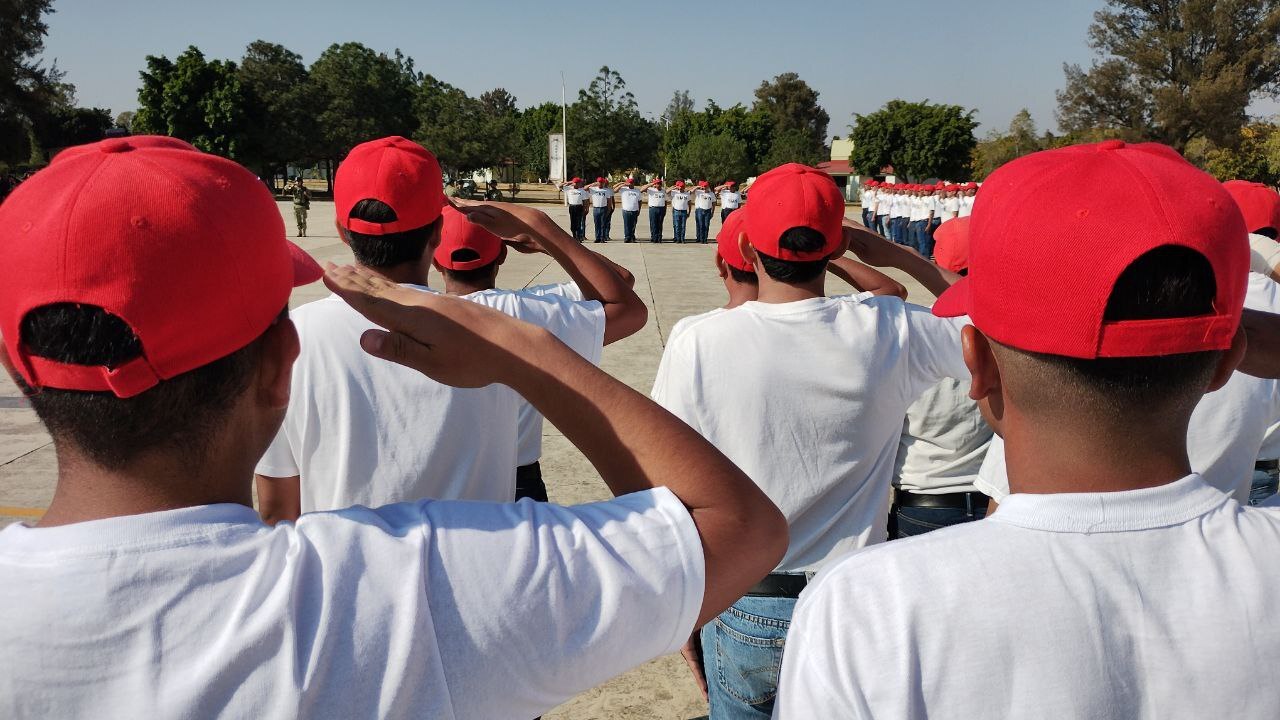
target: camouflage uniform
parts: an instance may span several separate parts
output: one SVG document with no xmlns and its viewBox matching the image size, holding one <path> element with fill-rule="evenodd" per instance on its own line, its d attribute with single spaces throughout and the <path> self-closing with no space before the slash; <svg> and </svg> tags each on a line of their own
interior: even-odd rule
<svg viewBox="0 0 1280 720">
<path fill-rule="evenodd" d="M 297 183 L 292 187 L 291 192 L 297 228 L 297 235 L 300 237 L 306 237 L 307 221 L 307 217 L 310 201 L 310 193 L 301 183 Z"/>
</svg>

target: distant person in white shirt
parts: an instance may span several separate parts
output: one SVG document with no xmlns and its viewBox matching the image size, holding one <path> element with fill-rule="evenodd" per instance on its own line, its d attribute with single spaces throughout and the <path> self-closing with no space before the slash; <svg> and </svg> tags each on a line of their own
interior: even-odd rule
<svg viewBox="0 0 1280 720">
<path fill-rule="evenodd" d="M 683 180 L 678 180 L 669 192 L 672 210 L 673 230 L 674 242 L 682 244 L 685 242 L 687 218 L 688 219 L 691 196 Z"/>
<path fill-rule="evenodd" d="M 753 186 L 738 251 L 759 277 L 758 300 L 693 321 L 669 338 L 654 383 L 653 398 L 711 441 L 759 484 L 788 517 L 792 543 L 777 569 L 715 622 L 704 627 L 700 636 L 712 718 L 768 716 L 776 689 L 778 667 L 793 606 L 809 575 L 846 550 L 884 541 L 893 462 L 907 406 L 942 377 L 967 377 L 959 347 L 959 323 L 934 317 L 926 309 L 905 304 L 898 297 L 825 297 L 825 276 L 830 259 L 842 257 L 849 242 L 869 231 L 843 227 L 844 199 L 831 177 L 813 168 L 789 163 L 762 175 Z M 904 247 L 896 259 L 938 293 L 952 278 Z"/>
<path fill-rule="evenodd" d="M 965 184 L 959 198 L 958 217 L 966 217 L 972 214 L 976 197 L 979 187 L 976 183 L 970 182 Z"/>
<path fill-rule="evenodd" d="M 359 268 L 331 268 L 325 282 L 377 327 L 353 340 L 383 363 L 395 362 L 459 386 L 505 384 L 525 395 L 593 464 L 617 499 L 581 506 L 430 501 L 313 514 L 271 528 L 253 512 L 250 472 L 285 416 L 298 340 L 286 309 L 291 288 L 319 278 L 317 264 L 286 241 L 281 214 L 264 185 L 240 166 L 171 139 L 140 136 L 69 149 L 16 190 L 0 208 L 0 227 L 25 227 L 21 252 L 7 247 L 0 268 L 0 320 L 7 343 L 0 355 L 51 435 L 59 462 L 54 498 L 39 522 L 10 524 L 0 540 L 0 717 L 531 718 L 631 667 L 680 647 L 692 629 L 714 618 L 779 559 L 787 546 L 784 519 L 752 482 L 697 434 L 557 341 L 549 332 L 470 302 L 400 287 Z M 137 178 L 158 173 L 167 183 L 138 185 Z M 58 277 L 56 302 L 44 289 Z"/>
<path fill-rule="evenodd" d="M 721 208 L 721 213 L 720 217 L 722 224 L 726 221 L 729 215 L 740 207 L 741 203 L 741 195 L 736 189 L 736 181 L 732 180 L 727 180 L 726 182 L 718 186 L 714 189 L 718 194 L 718 198 Z"/>
<path fill-rule="evenodd" d="M 614 190 L 608 186 L 606 178 L 598 177 L 595 183 L 588 188 L 592 210 L 596 243 L 603 243 L 608 241 L 612 214 L 615 207 Z"/>
<path fill-rule="evenodd" d="M 257 466 L 259 504 L 268 523 L 296 518 L 300 513 L 358 505 L 373 506 L 425 498 L 509 502 L 515 498 L 522 400 L 507 387 L 455 388 L 359 352 L 355 340 L 372 325 L 336 295 L 298 307 L 293 314 L 303 344 L 293 375 L 290 408 L 278 436 Z M 427 286 L 434 248 L 441 242 L 442 199 L 433 178 L 440 173 L 434 156 L 422 146 L 399 137 L 368 142 L 353 149 L 335 177 L 335 208 L 342 237 L 351 247 L 357 263 L 420 292 L 435 292 Z M 540 298 L 504 292 L 474 293 L 468 298 L 549 328 L 561 327 L 558 337 L 602 332 L 608 341 L 629 335 L 644 324 L 647 313 L 637 295 L 597 256 L 559 233 L 549 235 L 547 248 L 582 286 L 587 298 L 603 307 L 579 306 L 559 298 Z M 578 338 L 570 343 L 580 351 L 588 347 Z"/>
<path fill-rule="evenodd" d="M 587 204 L 591 198 L 588 190 L 582 187 L 582 178 L 575 177 L 565 182 L 557 183 L 557 187 L 563 191 L 569 213 L 570 225 L 570 232 L 573 238 L 580 241 L 585 241 L 586 237 L 585 222 Z"/>
<path fill-rule="evenodd" d="M 693 194 L 695 209 L 695 238 L 698 243 L 705 244 L 709 242 L 709 231 L 716 201 L 716 194 L 706 180 L 699 180 Z"/>
<path fill-rule="evenodd" d="M 656 244 L 662 242 L 663 227 L 666 213 L 667 199 L 667 193 L 663 186 L 663 181 L 660 177 L 638 189 L 644 193 L 648 207 L 648 216 L 650 227 L 650 242 Z"/>
<path fill-rule="evenodd" d="M 446 205 L 439 245 L 434 248 L 433 265 L 444 278 L 444 292 L 495 308 L 517 318 L 545 328 L 580 355 L 598 366 L 603 346 L 629 336 L 643 327 L 648 312 L 638 297 L 618 286 L 618 278 L 628 288 L 634 285 L 634 276 L 619 265 L 574 243 L 545 213 L 529 207 L 503 203 L 465 203 L 471 215 Z M 529 498 L 545 502 L 548 498 L 540 464 L 543 419 L 526 400 L 519 399 L 515 499 Z M 576 281 L 515 291 L 496 288 L 499 271 L 511 247 L 522 253 L 547 253 Z M 621 301 L 602 305 L 598 285 L 605 284 L 604 297 L 617 296 Z M 487 228 L 491 227 L 514 239 L 505 241 Z M 603 276 L 609 270 L 619 278 Z"/>
<path fill-rule="evenodd" d="M 775 716 L 779 718 L 964 718 L 988 717 L 1135 718 L 1275 717 L 1280 714 L 1280 688 L 1271 680 L 1280 658 L 1280 638 L 1269 619 L 1280 613 L 1280 575 L 1273 571 L 1280 538 L 1280 511 L 1243 507 L 1192 470 L 1185 439 L 1197 399 L 1226 383 L 1245 349 L 1240 324 L 1248 251 L 1240 215 L 1218 183 L 1165 146 L 1112 142 L 1036 153 L 1011 162 L 989 176 L 973 226 L 971 273 L 933 306 L 938 315 L 970 315 L 963 354 L 972 375 L 970 394 L 1006 441 L 1012 494 L 988 518 L 869 549 L 831 564 L 807 591 L 794 616 Z M 1115 203 L 1116 186 L 1130 189 L 1125 203 Z"/>
<path fill-rule="evenodd" d="M 867 179 L 862 185 L 859 191 L 859 200 L 861 208 L 861 216 L 863 225 L 869 229 L 874 230 L 874 210 L 876 181 L 873 179 Z"/>
<path fill-rule="evenodd" d="M 628 177 L 624 182 L 615 186 L 614 190 L 621 202 L 622 209 L 625 244 L 637 242 L 635 233 L 640 211 L 641 189 L 636 187 L 634 177 Z"/>
<path fill-rule="evenodd" d="M 875 218 L 875 231 L 882 237 L 893 238 L 893 231 L 891 225 L 891 210 L 894 199 L 894 187 L 887 183 L 880 183 L 876 189 L 874 214 Z"/>
</svg>

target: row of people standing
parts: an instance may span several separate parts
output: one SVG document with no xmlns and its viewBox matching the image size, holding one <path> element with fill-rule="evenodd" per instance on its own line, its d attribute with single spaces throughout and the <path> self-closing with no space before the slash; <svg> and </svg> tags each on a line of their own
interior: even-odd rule
<svg viewBox="0 0 1280 720">
<path fill-rule="evenodd" d="M 927 258 L 932 256 L 935 230 L 945 221 L 970 215 L 979 185 L 973 182 L 962 184 L 939 183 L 935 184 L 902 184 L 867 180 L 860 191 L 863 225 L 898 244 L 911 247 Z"/>
<path fill-rule="evenodd" d="M 710 227 L 716 204 L 720 205 L 722 222 L 746 200 L 733 179 L 713 188 L 708 181 L 702 180 L 691 186 L 681 179 L 668 188 L 661 177 L 638 187 L 633 176 L 611 187 L 603 176 L 584 186 L 581 178 L 575 177 L 556 186 L 563 191 L 569 213 L 571 234 L 575 239 L 586 242 L 586 209 L 590 203 L 595 226 L 595 242 L 602 243 L 610 239 L 611 219 L 617 200 L 621 200 L 625 243 L 635 242 L 642 196 L 649 207 L 650 243 L 660 243 L 663 239 L 663 230 L 668 204 L 672 212 L 673 241 L 677 243 L 685 243 L 688 217 L 692 206 L 696 242 L 706 244 L 709 240 Z"/>
</svg>

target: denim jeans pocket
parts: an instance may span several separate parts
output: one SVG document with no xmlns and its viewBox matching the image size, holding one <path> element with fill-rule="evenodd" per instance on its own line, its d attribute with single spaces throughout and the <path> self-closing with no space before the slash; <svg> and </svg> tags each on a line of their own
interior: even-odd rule
<svg viewBox="0 0 1280 720">
<path fill-rule="evenodd" d="M 754 705 L 771 701 L 776 695 L 788 622 L 753 615 L 731 607 L 714 622 L 717 681 L 726 694 L 744 703 Z"/>
</svg>

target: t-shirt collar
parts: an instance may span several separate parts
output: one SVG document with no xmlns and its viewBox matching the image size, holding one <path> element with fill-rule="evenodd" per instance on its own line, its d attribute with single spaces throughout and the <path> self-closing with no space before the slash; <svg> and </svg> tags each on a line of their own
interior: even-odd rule
<svg viewBox="0 0 1280 720">
<path fill-rule="evenodd" d="M 1209 485 L 1199 474 L 1193 474 L 1174 482 L 1151 488 L 1114 492 L 1037 494 L 1021 493 L 1009 495 L 989 519 L 1031 529 L 1072 533 L 1125 532 L 1177 525 L 1203 515 L 1229 501 L 1231 497 Z"/>
</svg>

